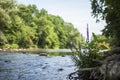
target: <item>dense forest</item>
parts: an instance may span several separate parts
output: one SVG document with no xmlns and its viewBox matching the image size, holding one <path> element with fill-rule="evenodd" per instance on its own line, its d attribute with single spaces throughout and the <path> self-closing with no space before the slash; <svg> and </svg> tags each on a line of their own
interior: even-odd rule
<svg viewBox="0 0 120 80">
<path fill-rule="evenodd" d="M 39 10 L 36 5 L 33 5 L 17 4 L 18 3 L 14 0 L 1 0 L 0 3 L 0 48 L 46 48 L 44 49 L 51 48 L 70 48 L 72 43 L 76 46 L 78 46 L 78 44 L 80 44 L 84 42 L 83 38 L 79 31 L 71 24 L 73 23 L 66 22 L 59 16 L 57 16 L 50 14 L 44 9 Z"/>
</svg>

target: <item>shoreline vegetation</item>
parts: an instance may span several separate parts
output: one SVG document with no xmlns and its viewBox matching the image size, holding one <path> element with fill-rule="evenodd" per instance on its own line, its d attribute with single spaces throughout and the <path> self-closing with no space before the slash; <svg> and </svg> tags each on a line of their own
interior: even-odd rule
<svg viewBox="0 0 120 80">
<path fill-rule="evenodd" d="M 0 19 L 0 48 L 32 48 L 30 47 L 37 48 L 42 48 L 46 49 L 53 48 L 51 49 L 58 48 L 70 48 L 72 43 L 74 43 L 75 46 L 78 46 L 78 44 L 81 44 L 85 42 L 84 38 L 78 30 L 72 23 L 64 21 L 64 20 L 62 17 L 51 14 L 48 13 L 44 8 L 40 9 L 39 10 L 35 4 L 24 5 L 26 4 L 17 4 L 15 0 L 2 0 L 4 1 L 0 1 L 0 13 L 2 17 Z M 7 6 L 4 6 L 5 5 Z"/>
<path fill-rule="evenodd" d="M 88 58 L 91 58 L 91 57 L 89 57 L 90 55 L 88 56 L 88 58 L 86 58 L 87 56 L 86 57 L 82 56 L 82 53 L 81 52 L 78 52 L 79 54 L 78 53 L 76 58 L 75 57 L 73 57 L 74 58 L 75 63 L 77 66 L 78 67 L 78 70 L 69 74 L 68 77 L 70 80 L 80 80 L 83 79 L 83 80 L 120 80 L 120 76 L 119 75 L 120 75 L 120 47 L 117 47 L 117 48 L 113 48 L 114 49 L 108 50 L 107 52 L 105 52 L 104 56 L 98 57 L 96 58 L 95 59 L 93 58 L 93 59 L 92 58 L 90 62 L 92 62 L 92 63 L 89 63 L 89 61 L 87 61 L 88 60 Z M 86 64 L 91 64 L 91 66 L 89 65 L 88 67 L 85 66 Z M 78 63 L 80 63 L 84 64 L 83 66 L 85 67 L 82 67 L 82 65 Z M 83 57 L 86 58 L 86 59 L 83 59 Z M 89 52 L 89 54 L 92 54 Z M 85 61 L 87 61 L 87 63 Z M 94 54 L 94 53 L 93 53 Z M 81 54 L 81 55 L 80 54 Z M 87 59 L 87 60 L 86 60 Z M 97 65 L 96 65 L 97 64 Z"/>
<path fill-rule="evenodd" d="M 0 49 L 0 52 L 6 52 L 13 53 L 17 53 L 30 54 L 38 54 L 40 56 L 62 56 L 63 57 L 68 55 L 72 55 L 72 53 L 71 49 L 47 49 L 35 48 L 31 48 L 23 49 L 25 48 L 15 49 L 6 48 L 4 49 Z"/>
<path fill-rule="evenodd" d="M 76 67 L 77 65 L 78 70 L 74 72 L 69 74 L 68 77 L 71 80 L 82 80 L 80 79 L 85 80 L 120 80 L 120 76 L 119 78 L 120 72 L 120 66 L 119 68 L 120 64 L 120 47 L 112 48 L 111 49 L 109 45 L 109 47 L 105 45 L 100 45 L 99 46 L 100 42 L 104 42 L 106 40 L 103 40 L 99 37 L 94 34 L 93 35 L 93 40 L 88 43 L 87 43 L 86 47 L 87 48 L 82 51 L 80 50 L 82 49 L 75 51 L 77 52 L 73 53 L 72 57 L 73 61 L 75 64 Z M 104 52 L 105 49 L 107 49 L 109 50 Z M 103 52 L 101 51 L 102 49 L 103 51 Z"/>
<path fill-rule="evenodd" d="M 0 52 L 3 52 L 1 51 L 6 52 L 48 52 L 46 53 L 51 52 L 72 52 L 71 49 L 48 49 L 34 48 L 21 48 L 15 49 L 7 48 L 1 49 L 0 47 Z"/>
<path fill-rule="evenodd" d="M 65 55 L 70 55 L 68 53 L 72 54 L 71 55 L 75 53 L 73 52 L 77 52 L 76 49 L 48 49 L 34 48 L 21 48 L 15 49 L 7 48 L 1 49 L 0 47 L 0 52 L 17 52 L 28 53 L 35 54 L 39 54 L 46 53 L 44 54 L 49 53 L 61 53 L 61 54 L 64 53 L 66 53 L 63 55 L 67 54 Z M 104 53 L 108 51 L 109 50 L 103 50 L 101 51 L 100 49 L 100 52 Z M 82 49 L 83 51 L 85 50 L 83 49 Z M 59 54 L 58 54 L 59 57 L 60 54 Z"/>
</svg>

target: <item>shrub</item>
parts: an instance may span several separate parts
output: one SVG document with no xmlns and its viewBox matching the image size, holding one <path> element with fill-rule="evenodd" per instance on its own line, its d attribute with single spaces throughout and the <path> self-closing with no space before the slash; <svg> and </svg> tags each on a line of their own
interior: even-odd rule
<svg viewBox="0 0 120 80">
<path fill-rule="evenodd" d="M 97 59 L 101 59 L 102 58 L 104 54 L 101 52 L 99 51 L 106 49 L 110 49 L 106 47 L 107 46 L 102 44 L 104 41 L 104 44 L 106 42 L 107 43 L 106 39 L 107 41 L 107 39 L 100 35 L 98 36 L 93 33 L 93 36 L 91 41 L 86 43 L 86 44 L 84 48 L 85 49 L 77 49 L 76 47 L 74 53 L 73 51 L 72 59 L 77 67 L 80 69 L 83 68 L 88 68 L 95 67 L 99 65 L 100 65 L 100 63 L 93 60 Z M 102 45 L 99 45 L 99 48 L 98 45 L 99 44 L 100 44 Z"/>
<path fill-rule="evenodd" d="M 19 48 L 20 47 L 16 44 L 6 44 L 5 43 L 4 48 L 15 49 Z"/>
<path fill-rule="evenodd" d="M 73 52 L 72 59 L 75 64 L 78 68 L 79 69 L 83 68 L 87 68 L 94 67 L 100 65 L 100 63 L 94 61 L 94 59 L 98 59 L 99 57 L 99 59 L 104 55 L 102 53 L 97 50 L 88 48 L 84 48 L 86 49 L 80 49 L 82 50 L 75 49 L 77 50 Z"/>
</svg>

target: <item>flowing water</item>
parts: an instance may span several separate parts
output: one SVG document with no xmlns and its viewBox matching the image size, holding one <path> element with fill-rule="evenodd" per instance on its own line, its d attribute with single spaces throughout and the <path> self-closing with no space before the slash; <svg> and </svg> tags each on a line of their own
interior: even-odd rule
<svg viewBox="0 0 120 80">
<path fill-rule="evenodd" d="M 37 54 L 29 54 L 17 53 L 1 52 L 0 53 L 0 80 L 67 80 L 67 75 L 70 74 L 70 73 L 75 71 L 75 67 L 74 64 L 71 59 L 70 56 L 63 56 L 65 57 L 59 56 L 41 56 Z"/>
</svg>

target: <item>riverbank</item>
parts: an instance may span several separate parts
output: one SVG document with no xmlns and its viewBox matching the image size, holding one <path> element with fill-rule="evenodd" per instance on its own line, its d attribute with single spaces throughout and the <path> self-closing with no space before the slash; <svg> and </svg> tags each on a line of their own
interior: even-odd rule
<svg viewBox="0 0 120 80">
<path fill-rule="evenodd" d="M 18 49 L 14 49 L 4 48 L 5 49 L 0 49 L 0 51 L 15 52 L 30 52 L 28 51 L 33 52 L 31 51 L 35 52 L 33 51 L 44 52 L 72 52 L 71 49 L 47 49 L 35 48 L 28 48 L 26 49 L 22 48 Z"/>
<path fill-rule="evenodd" d="M 26 54 L 26 53 L 29 54 L 27 53 L 34 54 L 39 54 L 39 56 L 62 56 L 71 55 L 72 52 L 71 49 L 46 49 L 34 48 L 30 48 L 28 49 L 0 49 L 0 52 L 10 52 L 19 53 L 20 52 Z"/>
</svg>

